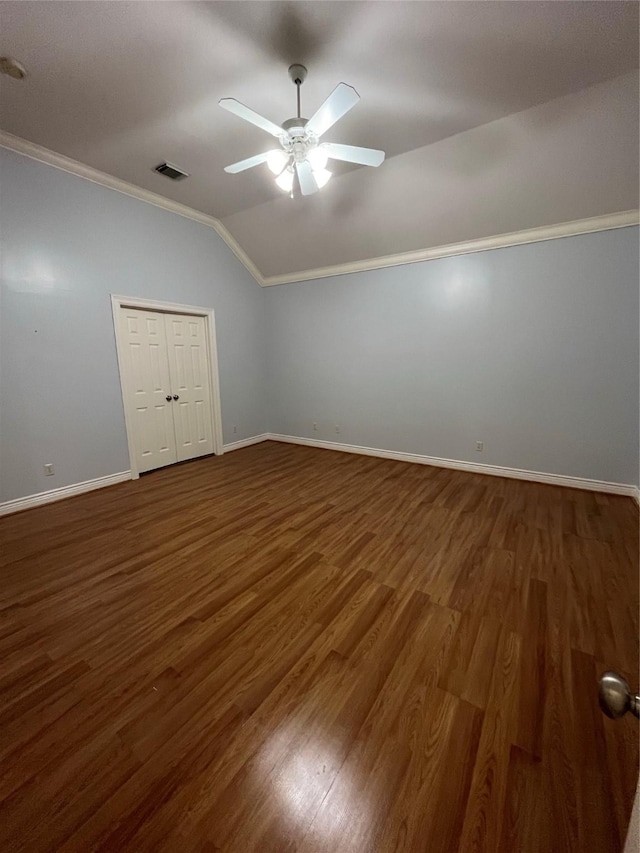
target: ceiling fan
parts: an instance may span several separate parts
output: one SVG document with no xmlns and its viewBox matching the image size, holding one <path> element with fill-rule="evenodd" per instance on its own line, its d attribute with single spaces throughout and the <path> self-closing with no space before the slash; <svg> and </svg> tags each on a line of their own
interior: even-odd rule
<svg viewBox="0 0 640 853">
<path fill-rule="evenodd" d="M 354 88 L 344 83 L 339 83 L 330 95 L 309 120 L 302 118 L 300 114 L 300 88 L 307 75 L 307 70 L 303 65 L 295 64 L 289 67 L 289 76 L 297 88 L 297 116 L 287 120 L 279 126 L 232 98 L 223 98 L 218 102 L 221 107 L 268 132 L 279 140 L 281 147 L 240 161 L 226 167 L 225 172 L 235 174 L 266 162 L 269 168 L 276 177 L 276 183 L 280 189 L 293 195 L 294 180 L 296 176 L 302 195 L 309 195 L 326 185 L 332 174 L 326 167 L 329 158 L 364 165 L 378 167 L 385 159 L 385 152 L 381 150 L 341 144 L 320 142 L 321 136 L 328 130 L 361 99 Z"/>
</svg>

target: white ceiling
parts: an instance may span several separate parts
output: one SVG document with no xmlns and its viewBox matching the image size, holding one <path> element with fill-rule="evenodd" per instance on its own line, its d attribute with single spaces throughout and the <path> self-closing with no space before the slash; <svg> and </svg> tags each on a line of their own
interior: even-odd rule
<svg viewBox="0 0 640 853">
<path fill-rule="evenodd" d="M 224 173 L 224 165 L 273 147 L 271 137 L 216 106 L 221 97 L 235 97 L 278 123 L 295 114 L 295 89 L 286 76 L 289 63 L 302 62 L 310 71 L 302 90 L 302 113 L 309 116 L 340 80 L 355 86 L 363 100 L 328 133 L 325 140 L 383 148 L 389 161 L 377 170 L 341 165 L 323 195 L 340 185 L 340 197 L 351 217 L 378 205 L 375 227 L 385 231 L 385 213 L 379 201 L 390 159 L 626 73 L 638 66 L 638 4 L 634 2 L 310 2 L 42 2 L 0 2 L 0 53 L 22 61 L 30 75 L 22 82 L 0 77 L 0 127 L 4 130 L 202 212 L 236 224 L 245 214 L 252 228 L 237 227 L 243 249 L 252 257 L 252 233 L 261 246 L 272 237 L 282 244 L 282 224 L 271 208 L 284 201 L 265 165 L 235 176 Z M 190 172 L 190 179 L 175 184 L 151 170 L 165 159 Z M 299 200 L 312 209 L 328 205 L 324 197 L 314 196 Z M 421 181 L 418 161 L 414 172 L 403 168 L 403 181 Z M 349 256 L 348 237 L 340 247 L 341 259 Z"/>
</svg>

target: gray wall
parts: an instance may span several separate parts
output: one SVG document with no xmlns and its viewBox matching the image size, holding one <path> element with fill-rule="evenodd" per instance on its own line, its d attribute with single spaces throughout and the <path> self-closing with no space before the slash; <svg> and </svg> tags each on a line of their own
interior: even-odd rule
<svg viewBox="0 0 640 853">
<path fill-rule="evenodd" d="M 0 500 L 4 501 L 126 470 L 129 464 L 110 301 L 111 292 L 213 308 L 216 315 L 224 441 L 229 442 L 265 431 L 265 420 L 263 292 L 220 238 L 210 228 L 0 148 L 0 255 L 2 263 L 0 378 Z M 53 462 L 56 475 L 44 478 L 43 464 Z"/>
<path fill-rule="evenodd" d="M 109 295 L 116 293 L 211 307 L 216 311 L 224 438 L 228 442 L 269 431 L 346 443 L 626 483 L 638 483 L 638 228 L 630 228 L 406 266 L 261 290 L 212 229 L 0 148 L 2 290 L 0 300 L 0 502 L 122 471 L 129 466 Z M 44 462 L 54 463 L 55 477 L 43 477 Z M 477 439 L 485 442 L 484 453 L 474 451 Z"/>
<path fill-rule="evenodd" d="M 277 433 L 621 483 L 638 483 L 638 228 L 627 228 L 388 269 L 268 288 L 266 301 L 269 363 L 269 430 Z M 484 441 L 484 453 L 475 452 L 476 440 Z"/>
</svg>

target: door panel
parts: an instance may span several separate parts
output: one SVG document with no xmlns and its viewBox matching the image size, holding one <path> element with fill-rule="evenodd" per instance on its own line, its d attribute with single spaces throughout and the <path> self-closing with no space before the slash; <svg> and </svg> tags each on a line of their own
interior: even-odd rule
<svg viewBox="0 0 640 853">
<path fill-rule="evenodd" d="M 166 328 L 163 314 L 123 308 L 120 312 L 120 328 L 129 370 L 124 384 L 125 404 L 132 416 L 136 462 L 139 473 L 178 461 L 173 418 L 173 401 L 169 402 L 165 399 L 172 392 L 167 352 Z"/>
<path fill-rule="evenodd" d="M 174 416 L 177 459 L 181 461 L 213 452 L 213 436 L 210 395 L 208 351 L 204 317 L 166 314 L 165 321 L 169 368 L 172 391 L 179 399 L 174 402 Z"/>
</svg>

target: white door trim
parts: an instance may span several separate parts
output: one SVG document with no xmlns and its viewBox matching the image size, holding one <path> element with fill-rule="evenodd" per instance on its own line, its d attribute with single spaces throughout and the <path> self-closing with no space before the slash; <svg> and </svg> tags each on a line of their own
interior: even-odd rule
<svg viewBox="0 0 640 853">
<path fill-rule="evenodd" d="M 209 376 L 213 431 L 213 449 L 216 456 L 224 453 L 219 385 L 219 378 L 215 322 L 215 315 L 212 309 L 148 299 L 111 294 L 111 301 L 117 354 L 126 428 L 130 463 L 131 480 L 139 477 L 133 440 L 134 433 L 125 393 L 125 378 L 128 363 L 124 356 L 124 346 L 120 336 L 119 312 L 122 307 L 203 317 L 205 321 L 210 367 Z"/>
</svg>

